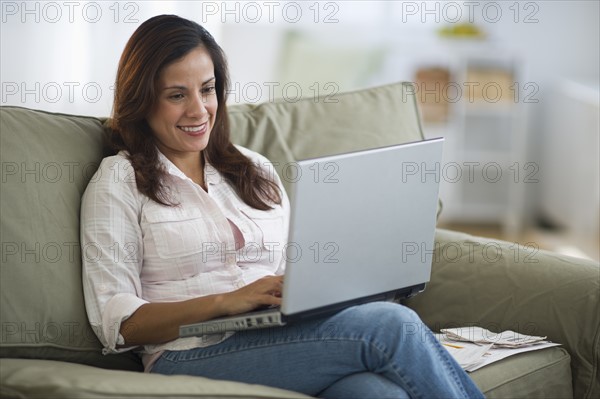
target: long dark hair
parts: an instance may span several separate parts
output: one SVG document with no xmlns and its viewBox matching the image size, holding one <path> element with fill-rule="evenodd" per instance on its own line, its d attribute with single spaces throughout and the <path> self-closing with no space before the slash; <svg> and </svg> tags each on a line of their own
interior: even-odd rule
<svg viewBox="0 0 600 399">
<path fill-rule="evenodd" d="M 262 175 L 258 166 L 254 164 L 231 143 L 226 101 L 229 84 L 228 68 L 225 55 L 210 33 L 197 23 L 174 15 L 161 15 L 152 18 L 141 24 L 128 41 L 120 59 L 117 73 L 112 117 L 108 123 L 109 131 L 108 144 L 112 151 L 126 150 L 135 172 L 137 188 L 144 194 L 153 200 L 164 205 L 174 205 L 170 200 L 163 182 L 166 173 L 159 165 L 155 138 L 146 120 L 158 97 L 157 84 L 161 71 L 170 64 L 182 58 L 200 45 L 207 50 L 212 60 L 214 67 L 218 105 L 215 121 L 207 147 L 203 152 L 205 159 L 219 171 L 233 187 L 242 200 L 251 207 L 262 210 L 272 209 L 269 203 L 281 203 L 281 194 L 277 185 L 269 176 Z"/>
</svg>

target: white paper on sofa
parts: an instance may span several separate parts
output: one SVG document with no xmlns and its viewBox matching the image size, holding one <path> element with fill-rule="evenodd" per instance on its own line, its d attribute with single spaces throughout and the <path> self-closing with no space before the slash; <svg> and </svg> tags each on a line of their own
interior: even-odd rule
<svg viewBox="0 0 600 399">
<path fill-rule="evenodd" d="M 510 356 L 525 352 L 543 349 L 560 345 L 561 344 L 545 341 L 545 337 L 528 336 L 510 331 L 506 331 L 498 334 L 489 331 L 478 327 L 465 327 L 454 329 L 443 329 L 441 334 L 435 334 L 436 337 L 465 371 L 472 372 L 480 368 Z M 467 335 L 466 330 L 470 330 L 473 334 Z M 455 339 L 456 335 L 459 335 L 460 339 Z"/>
<path fill-rule="evenodd" d="M 495 347 L 504 347 L 515 348 L 530 345 L 544 341 L 547 337 L 525 335 L 509 330 L 498 333 L 494 333 L 486 329 L 479 327 L 473 326 L 469 327 L 446 329 L 442 329 L 441 332 L 445 334 L 448 339 L 463 342 L 470 342 L 484 344 L 494 344 Z"/>
</svg>

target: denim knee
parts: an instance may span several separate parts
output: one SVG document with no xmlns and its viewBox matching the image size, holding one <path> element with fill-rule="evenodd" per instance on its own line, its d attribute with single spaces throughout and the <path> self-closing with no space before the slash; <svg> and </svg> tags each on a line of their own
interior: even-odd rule
<svg viewBox="0 0 600 399">
<path fill-rule="evenodd" d="M 362 317 L 375 320 L 379 320 L 383 319 L 389 322 L 406 323 L 421 323 L 419 316 L 411 309 L 399 304 L 391 302 L 372 302 L 356 307 L 356 310 L 361 313 Z"/>
<path fill-rule="evenodd" d="M 399 304 L 388 302 L 373 302 L 347 309 L 347 315 L 343 315 L 346 322 L 349 322 L 348 328 L 355 328 L 364 331 L 368 330 L 381 332 L 386 331 L 394 332 L 397 335 L 409 337 L 415 335 L 420 336 L 428 331 L 427 327 L 423 324 L 418 315 L 411 309 Z"/>
</svg>

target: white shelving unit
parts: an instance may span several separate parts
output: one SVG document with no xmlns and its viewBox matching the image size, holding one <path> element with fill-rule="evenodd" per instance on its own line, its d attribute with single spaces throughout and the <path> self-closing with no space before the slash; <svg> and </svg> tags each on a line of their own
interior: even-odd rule
<svg viewBox="0 0 600 399">
<path fill-rule="evenodd" d="M 522 226 L 525 203 L 525 179 L 532 181 L 537 178 L 534 164 L 528 164 L 525 158 L 526 134 L 523 101 L 523 85 L 520 80 L 521 66 L 518 59 L 508 51 L 490 49 L 489 43 L 442 41 L 435 58 L 428 57 L 423 66 L 448 68 L 450 79 L 443 97 L 449 100 L 446 122 L 424 123 L 425 134 L 429 137 L 442 136 L 446 137 L 440 193 L 444 206 L 440 221 L 444 222 L 491 223 L 500 224 L 508 235 L 518 233 Z M 462 93 L 456 95 L 461 88 Z"/>
</svg>

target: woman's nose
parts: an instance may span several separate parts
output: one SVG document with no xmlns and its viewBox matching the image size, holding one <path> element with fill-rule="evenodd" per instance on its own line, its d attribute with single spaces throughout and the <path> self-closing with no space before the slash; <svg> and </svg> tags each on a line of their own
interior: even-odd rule
<svg viewBox="0 0 600 399">
<path fill-rule="evenodd" d="M 206 105 L 202 95 L 199 93 L 193 96 L 191 101 L 190 101 L 188 106 L 187 111 L 188 116 L 193 117 L 202 117 L 207 114 Z"/>
</svg>

